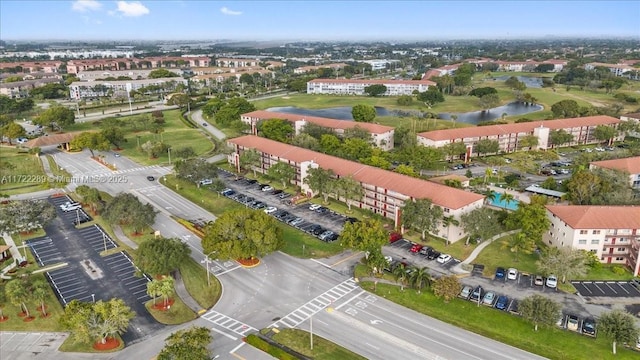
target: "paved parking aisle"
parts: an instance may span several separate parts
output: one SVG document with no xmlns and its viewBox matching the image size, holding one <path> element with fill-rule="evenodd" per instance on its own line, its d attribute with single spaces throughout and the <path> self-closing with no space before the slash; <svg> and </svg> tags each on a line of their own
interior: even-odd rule
<svg viewBox="0 0 640 360">
<path fill-rule="evenodd" d="M 59 300 L 65 305 L 73 300 L 86 301 L 92 301 L 93 299 L 85 276 L 75 267 L 65 267 L 63 268 L 46 272 L 45 275 L 53 287 Z"/>
<path fill-rule="evenodd" d="M 67 224 L 75 225 L 76 224 L 80 224 L 92 220 L 91 216 L 90 216 L 81 208 L 76 210 L 64 212 L 59 206 L 67 202 L 75 202 L 72 198 L 67 195 L 59 197 L 54 197 L 50 198 L 50 202 L 53 204 L 56 209 L 57 215 Z"/>
<path fill-rule="evenodd" d="M 270 327 L 285 327 L 294 328 L 331 304 L 345 296 L 359 287 L 353 278 L 351 278 L 337 285 L 306 303 L 271 325 Z"/>
<path fill-rule="evenodd" d="M 34 257 L 40 266 L 45 266 L 57 263 L 63 262 L 64 258 L 61 251 L 58 248 L 53 240 L 47 236 L 26 240 L 26 244 L 27 244 Z"/>
<path fill-rule="evenodd" d="M 574 286 L 581 296 L 586 297 L 640 297 L 640 291 L 633 286 L 630 282 L 626 281 L 571 281 L 572 285 Z"/>
<path fill-rule="evenodd" d="M 109 273 L 116 276 L 120 280 L 120 284 L 124 287 L 131 296 L 135 297 L 139 303 L 143 304 L 152 299 L 147 293 L 147 283 L 152 280 L 145 273 L 142 277 L 135 276 L 139 271 L 129 256 L 124 252 L 119 252 L 102 258 L 109 269 Z"/>
<path fill-rule="evenodd" d="M 98 253 L 117 247 L 117 245 L 106 233 L 98 224 L 92 226 L 80 229 L 78 229 L 78 232 L 83 239 L 85 241 Z"/>
</svg>

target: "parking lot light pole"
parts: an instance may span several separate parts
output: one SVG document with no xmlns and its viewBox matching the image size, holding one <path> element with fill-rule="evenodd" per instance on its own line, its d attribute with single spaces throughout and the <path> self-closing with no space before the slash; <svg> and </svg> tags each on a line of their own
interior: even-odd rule
<svg viewBox="0 0 640 360">
<path fill-rule="evenodd" d="M 92 302 L 95 303 L 95 294 L 93 293 L 91 294 L 92 298 Z"/>
<path fill-rule="evenodd" d="M 104 250 L 107 251 L 107 248 L 106 235 L 103 231 L 102 233 L 104 246 Z"/>
<path fill-rule="evenodd" d="M 204 263 L 206 267 L 207 277 L 207 281 L 209 287 L 210 285 L 210 268 L 211 258 L 210 260 L 209 256 L 215 253 L 217 253 L 217 251 L 214 251 L 206 255 L 203 261 L 200 262 L 203 263 Z"/>
</svg>

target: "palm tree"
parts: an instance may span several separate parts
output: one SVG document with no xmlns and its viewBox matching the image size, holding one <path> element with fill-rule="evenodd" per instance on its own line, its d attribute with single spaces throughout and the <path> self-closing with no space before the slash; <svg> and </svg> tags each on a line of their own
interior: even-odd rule
<svg viewBox="0 0 640 360">
<path fill-rule="evenodd" d="M 26 287 L 26 285 L 22 280 L 16 279 L 8 282 L 5 287 L 6 296 L 13 305 L 19 306 L 21 310 L 25 313 L 27 318 L 30 318 L 30 314 L 26 305 L 24 301 L 29 297 Z"/>
<path fill-rule="evenodd" d="M 153 298 L 154 304 L 155 306 L 157 297 L 161 296 L 160 291 L 160 287 L 161 285 L 159 281 L 155 279 L 147 283 L 147 291 L 146 291 L 149 296 Z"/>
<path fill-rule="evenodd" d="M 32 297 L 40 303 L 40 307 L 43 315 L 45 317 L 47 316 L 45 303 L 44 302 L 48 294 L 48 286 L 45 282 L 41 280 L 36 280 L 32 285 Z"/>
<path fill-rule="evenodd" d="M 393 269 L 392 274 L 396 282 L 396 283 L 400 283 L 401 287 L 401 291 L 404 291 L 404 285 L 407 279 L 407 275 L 406 268 L 404 264 L 399 264 Z"/>
<path fill-rule="evenodd" d="M 503 200 L 505 204 L 505 208 L 507 208 L 510 203 L 515 201 L 515 198 L 513 194 L 507 193 L 506 191 L 500 195 L 500 199 L 501 203 Z"/>
<path fill-rule="evenodd" d="M 428 268 L 424 267 L 421 268 L 413 267 L 411 272 L 409 276 L 409 282 L 417 291 L 417 293 L 421 293 L 421 289 L 426 285 L 428 288 L 431 284 L 431 277 Z"/>
<path fill-rule="evenodd" d="M 458 118 L 459 117 L 455 114 L 452 114 L 450 118 L 451 118 L 452 123 L 452 127 L 454 128 L 456 127 L 455 125 L 456 121 Z"/>
<path fill-rule="evenodd" d="M 457 226 L 461 223 L 460 222 L 452 216 L 446 216 L 442 218 L 443 224 L 447 229 L 447 233 L 446 246 L 450 243 L 449 239 L 450 231 L 450 226 L 452 225 Z"/>
<path fill-rule="evenodd" d="M 163 297 L 165 309 L 167 307 L 170 296 L 174 294 L 175 290 L 174 289 L 174 280 L 172 277 L 168 276 L 161 280 L 160 283 L 159 294 Z"/>
<path fill-rule="evenodd" d="M 488 189 L 484 191 L 482 195 L 484 195 L 485 199 L 485 204 L 493 203 L 496 199 L 498 195 L 497 194 L 497 193 L 490 189 Z"/>
</svg>

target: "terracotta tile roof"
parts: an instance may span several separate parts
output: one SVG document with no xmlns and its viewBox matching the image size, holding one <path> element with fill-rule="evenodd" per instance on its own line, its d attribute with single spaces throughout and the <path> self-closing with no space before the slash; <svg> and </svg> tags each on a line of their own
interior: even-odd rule
<svg viewBox="0 0 640 360">
<path fill-rule="evenodd" d="M 622 115 L 623 116 L 635 119 L 640 119 L 640 112 L 636 112 L 638 113 L 630 113 Z"/>
<path fill-rule="evenodd" d="M 363 128 L 371 133 L 378 134 L 386 133 L 395 129 L 393 127 L 376 124 L 334 119 L 328 118 L 309 116 L 260 110 L 242 114 L 242 116 L 248 116 L 252 118 L 257 118 L 262 120 L 267 119 L 273 119 L 275 118 L 287 120 L 293 122 L 303 120 L 313 123 L 326 128 L 339 129 L 347 129 L 357 127 Z"/>
<path fill-rule="evenodd" d="M 640 207 L 636 206 L 590 206 L 568 205 L 549 205 L 545 207 L 555 215 L 574 229 L 640 229 Z"/>
<path fill-rule="evenodd" d="M 248 135 L 228 140 L 228 142 L 247 148 L 251 148 L 285 159 L 299 163 L 306 161 L 314 161 L 322 168 L 331 170 L 336 174 L 340 176 L 352 175 L 354 179 L 363 183 L 376 186 L 415 198 L 429 198 L 434 204 L 451 209 L 458 209 L 478 201 L 483 201 L 484 197 L 478 194 L 392 172 L 298 147 L 252 135 Z"/>
<path fill-rule="evenodd" d="M 313 83 L 344 83 L 351 84 L 349 83 L 358 84 L 389 84 L 387 85 L 404 84 L 411 85 L 418 84 L 422 84 L 432 86 L 438 85 L 435 82 L 423 79 L 419 80 L 404 80 L 382 79 L 320 79 L 315 79 L 308 82 Z"/>
<path fill-rule="evenodd" d="M 41 147 L 53 145 L 58 145 L 64 143 L 69 143 L 73 138 L 82 132 L 69 132 L 71 133 L 55 134 L 46 136 L 42 136 L 35 139 L 30 140 L 24 144 L 27 147 L 32 148 L 37 147 Z"/>
<path fill-rule="evenodd" d="M 640 156 L 636 156 L 638 157 L 633 157 L 616 159 L 591 162 L 592 165 L 603 168 L 618 170 L 626 172 L 629 174 L 636 174 L 640 173 Z"/>
<path fill-rule="evenodd" d="M 443 73 L 440 70 L 436 69 L 431 69 L 427 71 L 422 78 L 423 79 L 428 79 L 439 76 Z"/>
<path fill-rule="evenodd" d="M 436 141 L 474 137 L 482 137 L 500 135 L 505 135 L 515 133 L 529 133 L 533 132 L 534 128 L 542 126 L 555 130 L 560 129 L 565 129 L 590 125 L 603 125 L 616 124 L 622 122 L 619 119 L 603 115 L 595 116 L 577 118 L 572 118 L 542 121 L 537 121 L 522 123 L 518 123 L 472 127 L 438 130 L 420 133 L 417 135 L 425 138 Z"/>
</svg>

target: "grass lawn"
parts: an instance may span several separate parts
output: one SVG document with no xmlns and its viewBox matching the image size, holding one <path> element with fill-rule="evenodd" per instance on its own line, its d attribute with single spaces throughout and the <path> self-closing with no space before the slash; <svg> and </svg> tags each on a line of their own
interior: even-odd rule
<svg viewBox="0 0 640 360">
<path fill-rule="evenodd" d="M 68 172 L 57 165 L 54 158 L 50 155 L 45 155 L 50 169 L 53 174 L 57 179 L 55 180 L 60 180 L 51 186 L 62 187 L 68 185 L 68 179 L 71 179 L 72 175 Z"/>
<path fill-rule="evenodd" d="M 154 300 L 151 300 L 145 303 L 145 307 L 154 318 L 160 323 L 168 325 L 176 325 L 185 323 L 196 318 L 196 314 L 184 304 L 184 302 L 177 296 L 175 295 L 171 298 L 175 301 L 168 311 L 160 311 L 153 308 Z M 161 298 L 155 299 L 156 303 L 162 303 L 163 299 Z"/>
<path fill-rule="evenodd" d="M 505 268 L 514 267 L 523 272 L 536 273 L 538 269 L 536 263 L 540 256 L 534 252 L 530 254 L 520 253 L 518 255 L 518 259 L 516 262 L 516 254 L 510 251 L 509 248 L 505 247 L 509 237 L 504 237 L 493 242 L 481 251 L 478 257 L 472 263 L 481 264 L 485 266 L 484 271 L 484 276 L 491 276 L 494 274 L 497 267 L 503 267 Z"/>
<path fill-rule="evenodd" d="M 64 311 L 61 305 L 55 295 L 51 287 L 47 287 L 47 296 L 44 302 L 46 306 L 46 311 L 49 317 L 43 318 L 41 312 L 35 309 L 41 305 L 30 297 L 24 299 L 25 303 L 31 315 L 35 317 L 34 321 L 27 322 L 23 321 L 23 318 L 18 316 L 21 311 L 19 306 L 12 304 L 7 300 L 3 305 L 2 311 L 4 315 L 10 319 L 4 322 L 0 322 L 0 331 L 64 331 L 60 326 L 58 322 Z M 30 275 L 30 282 L 38 280 L 47 282 L 43 273 L 39 273 Z M 0 280 L 0 291 L 5 291 L 5 286 L 8 280 Z"/>
<path fill-rule="evenodd" d="M 310 349 L 310 333 L 302 330 L 294 329 L 281 329 L 278 333 L 273 335 L 273 340 L 315 360 L 328 360 L 367 359 L 319 336 L 314 335 L 313 340 L 313 350 Z"/>
<path fill-rule="evenodd" d="M 0 176 L 0 192 L 8 195 L 12 195 L 26 193 L 48 189 L 48 178 L 45 174 L 41 162 L 37 156 L 24 152 L 20 152 L 15 148 L 0 146 L 0 166 L 2 169 Z"/>
<path fill-rule="evenodd" d="M 93 343 L 89 344 L 80 342 L 72 342 L 69 338 L 62 344 L 58 350 L 61 352 L 84 353 L 109 353 L 116 352 L 123 349 L 125 346 L 124 342 L 120 336 L 116 336 L 120 343 L 120 346 L 115 349 L 107 351 L 103 351 L 97 350 L 93 348 Z"/>
<path fill-rule="evenodd" d="M 449 303 L 437 298 L 429 291 L 425 291 L 419 294 L 414 290 L 408 289 L 402 292 L 398 286 L 378 283 L 376 292 L 372 282 L 360 282 L 363 288 L 385 298 L 424 314 L 476 333 L 539 355 L 553 359 L 637 359 L 638 353 L 618 346 L 618 354 L 614 356 L 611 352 L 611 344 L 601 336 L 595 339 L 552 327 L 540 326 L 539 331 L 535 332 L 533 324 L 519 317 L 484 306 L 478 307 L 472 302 L 456 299 Z"/>
<path fill-rule="evenodd" d="M 215 305 L 221 296 L 222 292 L 221 284 L 215 276 L 211 276 L 209 277 L 211 285 L 207 285 L 207 276 L 206 269 L 192 259 L 190 257 L 189 261 L 184 262 L 180 265 L 179 270 L 187 290 L 203 309 L 208 309 Z"/>
</svg>

